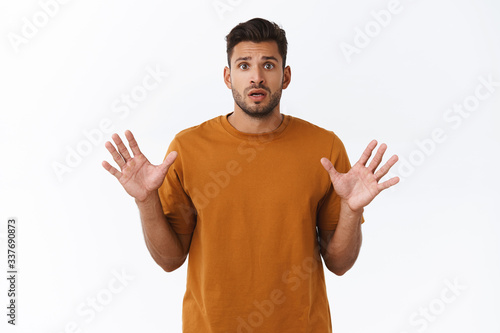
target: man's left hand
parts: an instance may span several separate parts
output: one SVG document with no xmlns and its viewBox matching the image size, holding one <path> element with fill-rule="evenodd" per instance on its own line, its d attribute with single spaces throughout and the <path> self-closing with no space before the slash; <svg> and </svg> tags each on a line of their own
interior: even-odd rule
<svg viewBox="0 0 500 333">
<path fill-rule="evenodd" d="M 378 142 L 373 140 L 369 144 L 356 164 L 346 173 L 338 173 L 328 158 L 323 157 L 321 160 L 323 166 L 329 174 L 335 191 L 340 197 L 349 207 L 353 211 L 360 211 L 366 206 L 382 191 L 398 183 L 400 177 L 394 177 L 386 181 L 379 183 L 382 177 L 387 174 L 391 167 L 396 163 L 398 159 L 397 155 L 393 155 L 379 170 L 375 171 L 380 164 L 388 145 L 383 144 L 379 147 L 374 157 L 367 167 L 366 164 Z"/>
</svg>

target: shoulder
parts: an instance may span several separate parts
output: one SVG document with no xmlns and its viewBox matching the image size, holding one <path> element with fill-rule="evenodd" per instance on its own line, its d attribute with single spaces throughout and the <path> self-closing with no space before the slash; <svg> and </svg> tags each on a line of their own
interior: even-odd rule
<svg viewBox="0 0 500 333">
<path fill-rule="evenodd" d="M 295 130 L 299 131 L 304 134 L 306 134 L 312 137 L 316 140 L 324 140 L 332 142 L 332 145 L 335 140 L 340 140 L 334 131 L 325 128 L 300 118 L 292 116 L 290 116 L 294 125 Z"/>
<path fill-rule="evenodd" d="M 216 116 L 197 125 L 189 127 L 180 131 L 174 136 L 173 143 L 178 144 L 185 142 L 199 141 L 200 139 L 207 138 L 211 135 L 213 135 L 216 130 L 220 127 L 220 116 Z"/>
<path fill-rule="evenodd" d="M 211 136 L 217 128 L 217 124 L 221 122 L 218 116 L 211 119 L 205 121 L 197 125 L 186 128 L 176 133 L 170 143 L 168 148 L 167 153 L 174 150 L 179 152 L 184 151 L 189 147 L 191 151 L 193 147 L 199 146 L 202 141 L 210 140 Z"/>
<path fill-rule="evenodd" d="M 214 126 L 220 123 L 220 116 L 217 116 L 213 118 L 205 121 L 197 125 L 189 127 L 183 130 L 182 130 L 175 135 L 176 138 L 184 138 L 192 136 L 195 136 L 207 131 L 208 130 L 212 130 Z"/>
<path fill-rule="evenodd" d="M 322 153 L 329 154 L 332 160 L 345 158 L 347 154 L 344 144 L 334 131 L 322 127 L 297 117 L 292 117 L 296 133 L 295 135 L 303 140 L 309 137 L 309 144 L 316 146 L 321 146 L 328 150 Z"/>
</svg>

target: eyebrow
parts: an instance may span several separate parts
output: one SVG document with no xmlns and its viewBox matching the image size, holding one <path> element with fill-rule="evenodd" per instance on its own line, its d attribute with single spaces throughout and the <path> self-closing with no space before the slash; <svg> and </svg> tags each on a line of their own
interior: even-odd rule
<svg viewBox="0 0 500 333">
<path fill-rule="evenodd" d="M 273 56 L 264 56 L 260 59 L 267 60 L 273 60 L 277 62 L 279 62 L 277 58 Z M 235 63 L 239 61 L 247 61 L 252 59 L 252 57 L 240 57 L 235 60 Z"/>
</svg>

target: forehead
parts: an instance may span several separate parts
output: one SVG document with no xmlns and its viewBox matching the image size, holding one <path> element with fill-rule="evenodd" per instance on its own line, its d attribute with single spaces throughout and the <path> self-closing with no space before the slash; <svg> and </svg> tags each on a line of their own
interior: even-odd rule
<svg viewBox="0 0 500 333">
<path fill-rule="evenodd" d="M 281 63 L 282 60 L 279 51 L 277 43 L 274 41 L 266 41 L 257 43 L 249 41 L 245 41 L 237 44 L 233 49 L 233 53 L 231 57 L 231 62 L 232 62 L 239 58 L 245 57 L 249 57 L 253 60 L 261 60 L 262 57 L 275 57 Z"/>
</svg>

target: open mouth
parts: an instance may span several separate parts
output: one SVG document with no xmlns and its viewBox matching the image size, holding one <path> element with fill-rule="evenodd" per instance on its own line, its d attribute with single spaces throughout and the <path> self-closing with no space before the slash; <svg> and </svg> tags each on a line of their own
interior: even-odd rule
<svg viewBox="0 0 500 333">
<path fill-rule="evenodd" d="M 252 100 L 258 102 L 258 101 L 262 101 L 267 95 L 266 91 L 265 91 L 261 89 L 254 89 L 250 91 L 248 95 Z"/>
</svg>

